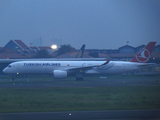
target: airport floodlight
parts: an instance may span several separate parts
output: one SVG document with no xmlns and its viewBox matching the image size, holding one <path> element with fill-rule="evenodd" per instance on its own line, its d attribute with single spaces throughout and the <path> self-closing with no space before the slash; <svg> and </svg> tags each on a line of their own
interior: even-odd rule
<svg viewBox="0 0 160 120">
<path fill-rule="evenodd" d="M 55 44 L 50 47 L 55 50 L 56 48 L 57 50 L 57 44 L 56 46 Z"/>
</svg>

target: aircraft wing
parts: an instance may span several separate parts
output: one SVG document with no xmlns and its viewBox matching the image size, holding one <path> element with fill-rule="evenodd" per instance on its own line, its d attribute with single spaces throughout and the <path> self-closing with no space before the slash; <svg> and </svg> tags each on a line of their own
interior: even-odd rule
<svg viewBox="0 0 160 120">
<path fill-rule="evenodd" d="M 74 71 L 75 72 L 80 71 L 84 71 L 94 68 L 92 67 L 97 67 L 101 65 L 95 65 L 93 66 L 88 66 L 75 68 L 71 68 L 66 71 Z"/>
<path fill-rule="evenodd" d="M 98 67 L 108 64 L 111 59 L 107 59 L 105 63 L 99 65 L 85 66 L 80 67 L 76 68 L 71 68 L 67 70 L 69 71 L 85 71 L 93 68 L 94 67 Z"/>
</svg>

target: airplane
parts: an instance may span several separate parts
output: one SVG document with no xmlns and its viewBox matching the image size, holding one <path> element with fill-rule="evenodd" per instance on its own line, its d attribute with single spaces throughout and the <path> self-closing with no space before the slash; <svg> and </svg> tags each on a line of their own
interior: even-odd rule
<svg viewBox="0 0 160 120">
<path fill-rule="evenodd" d="M 3 71 L 5 73 L 13 75 L 43 75 L 41 74 L 48 75 L 53 75 L 53 77 L 59 79 L 66 78 L 71 75 L 75 75 L 76 76 L 76 80 L 83 80 L 83 75 L 98 74 L 113 74 L 122 73 L 139 69 L 150 66 L 150 65 L 154 65 L 154 63 L 147 63 L 151 54 L 156 43 L 157 42 L 150 42 L 130 61 L 113 61 L 110 59 L 99 61 L 24 61 L 14 62 L 8 65 Z"/>
</svg>

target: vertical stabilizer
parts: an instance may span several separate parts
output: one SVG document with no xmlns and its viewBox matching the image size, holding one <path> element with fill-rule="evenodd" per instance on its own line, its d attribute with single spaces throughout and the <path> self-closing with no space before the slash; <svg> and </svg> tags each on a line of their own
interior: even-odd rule
<svg viewBox="0 0 160 120">
<path fill-rule="evenodd" d="M 157 42 L 149 42 L 137 55 L 129 62 L 134 62 L 147 63 L 149 59 L 154 47 L 156 43 Z"/>
<path fill-rule="evenodd" d="M 84 51 L 85 47 L 85 44 L 83 44 L 81 48 L 76 55 L 75 58 L 82 58 L 83 56 Z"/>
</svg>

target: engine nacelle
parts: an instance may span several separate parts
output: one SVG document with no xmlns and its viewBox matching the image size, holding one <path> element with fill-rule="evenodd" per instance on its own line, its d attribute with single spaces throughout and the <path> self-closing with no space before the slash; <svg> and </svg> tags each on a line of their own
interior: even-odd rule
<svg viewBox="0 0 160 120">
<path fill-rule="evenodd" d="M 54 78 L 67 78 L 67 71 L 59 70 L 54 70 L 53 73 Z"/>
</svg>

